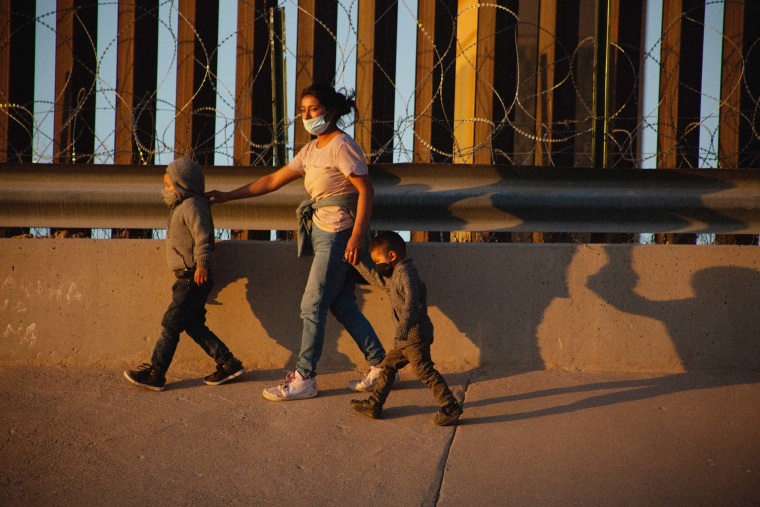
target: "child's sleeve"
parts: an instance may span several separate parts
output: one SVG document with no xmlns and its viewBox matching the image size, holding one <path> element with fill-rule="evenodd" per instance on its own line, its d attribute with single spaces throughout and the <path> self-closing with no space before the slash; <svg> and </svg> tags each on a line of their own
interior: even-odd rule
<svg viewBox="0 0 760 507">
<path fill-rule="evenodd" d="M 354 267 L 365 279 L 369 283 L 374 286 L 385 290 L 386 286 L 385 279 L 380 276 L 375 269 L 371 268 L 366 264 L 364 260 L 360 260 L 360 262 L 356 265 Z"/>
<path fill-rule="evenodd" d="M 419 278 L 410 275 L 406 269 L 398 270 L 397 278 L 398 288 L 402 303 L 394 308 L 398 321 L 396 328 L 395 339 L 404 341 L 408 338 L 411 328 L 420 321 L 420 308 L 422 297 L 422 291 Z"/>
<path fill-rule="evenodd" d="M 193 238 L 193 259 L 197 267 L 202 267 L 210 270 L 213 253 L 214 241 L 214 234 L 213 223 L 210 206 L 201 204 L 194 206 L 193 212 L 187 215 L 186 222 Z"/>
</svg>

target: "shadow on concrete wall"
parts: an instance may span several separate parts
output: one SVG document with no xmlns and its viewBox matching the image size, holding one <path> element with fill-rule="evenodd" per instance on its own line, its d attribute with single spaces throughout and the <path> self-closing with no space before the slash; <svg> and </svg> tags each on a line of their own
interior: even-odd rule
<svg viewBox="0 0 760 507">
<path fill-rule="evenodd" d="M 274 268 L 267 262 L 267 255 L 273 255 L 270 248 L 265 251 L 250 247 L 250 242 L 229 241 L 218 243 L 216 263 L 222 268 L 217 270 L 214 289 L 209 298 L 210 304 L 215 304 L 220 293 L 228 286 L 240 280 L 245 280 L 245 295 L 252 314 L 259 322 L 269 337 L 290 353 L 285 368 L 294 369 L 301 345 L 302 325 L 300 304 L 313 258 L 297 258 L 296 253 L 296 246 L 294 242 L 285 242 L 266 245 L 281 250 L 279 258 L 292 259 L 292 261 L 279 264 L 289 266 L 285 272 Z M 342 369 L 355 369 L 353 362 L 346 356 L 337 350 L 338 337 L 343 329 L 331 315 L 328 320 L 322 357 L 329 358 L 330 367 Z M 241 335 L 246 336 L 252 335 L 250 329 L 241 329 Z M 254 354 L 264 353 L 264 347 L 254 347 Z M 224 266 L 234 266 L 234 270 L 228 269 Z"/>
<path fill-rule="evenodd" d="M 428 303 L 442 312 L 460 332 L 466 336 L 479 351 L 477 367 L 509 366 L 527 369 L 544 369 L 545 365 L 538 345 L 537 332 L 547 309 L 554 298 L 568 298 L 567 269 L 576 249 L 565 246 L 539 245 L 523 248 L 512 245 L 482 244 L 461 245 L 462 254 L 451 258 L 438 254 L 434 244 L 422 249 L 416 261 L 428 287 Z M 435 278 L 426 274 L 430 272 L 451 274 Z"/>
<path fill-rule="evenodd" d="M 659 320 L 665 325 L 686 371 L 713 370 L 757 371 L 760 362 L 760 298 L 747 298 L 745 294 L 760 294 L 760 273 L 753 269 L 738 267 L 711 267 L 695 272 L 690 281 L 694 296 L 683 299 L 651 300 L 635 291 L 640 277 L 635 271 L 632 256 L 633 250 L 607 247 L 608 262 L 599 272 L 589 278 L 587 287 L 620 311 Z M 732 340 L 727 344 L 726 340 L 717 338 L 725 335 L 725 329 L 731 330 Z"/>
<path fill-rule="evenodd" d="M 544 365 L 535 335 L 547 308 L 554 298 L 568 298 L 566 272 L 575 250 L 564 246 L 547 245 L 536 248 L 519 248 L 511 245 L 481 244 L 461 245 L 461 255 L 445 255 L 452 245 L 410 244 L 410 254 L 428 288 L 428 305 L 432 311 L 441 312 L 457 336 L 464 335 L 476 351 L 469 371 L 480 368 L 507 364 L 513 368 L 530 369 L 543 369 Z M 217 251 L 214 289 L 209 298 L 209 305 L 217 304 L 222 291 L 240 281 L 245 282 L 245 297 L 254 320 L 258 321 L 268 336 L 289 353 L 286 363 L 290 368 L 294 365 L 300 346 L 302 323 L 300 316 L 301 291 L 292 288 L 305 286 L 311 260 L 296 258 L 294 243 L 268 244 L 266 249 L 250 248 L 250 242 L 220 242 Z M 356 295 L 365 314 L 373 313 L 372 320 L 386 347 L 390 347 L 391 308 L 386 298 L 372 300 L 379 306 L 367 309 L 369 285 L 357 285 Z M 332 369 L 352 370 L 356 368 L 353 360 L 338 350 L 338 338 L 344 329 L 331 315 L 328 321 L 322 360 Z M 254 340 L 253 354 L 265 353 L 271 347 L 252 334 L 251 328 L 239 328 L 239 339 Z M 289 266 L 285 272 L 273 268 L 267 261 L 268 256 L 279 254 L 271 249 L 281 249 L 280 258 L 292 258 L 292 262 L 277 263 Z M 251 316 L 225 315 L 224 319 L 251 322 Z M 505 264 L 504 246 L 509 252 Z M 437 335 L 444 331 L 438 323 Z"/>
</svg>

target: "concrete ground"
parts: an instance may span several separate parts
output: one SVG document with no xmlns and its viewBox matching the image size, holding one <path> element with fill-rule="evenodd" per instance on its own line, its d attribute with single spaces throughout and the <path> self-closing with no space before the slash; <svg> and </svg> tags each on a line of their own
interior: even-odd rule
<svg viewBox="0 0 760 507">
<path fill-rule="evenodd" d="M 513 372 L 486 370 L 444 374 L 466 409 L 458 427 L 436 428 L 430 421 L 436 409 L 431 393 L 407 371 L 387 402 L 384 420 L 371 420 L 352 412 L 348 405 L 355 396 L 344 388 L 355 372 L 330 373 L 319 376 L 320 396 L 310 400 L 273 404 L 261 396 L 262 389 L 281 381 L 281 371 L 253 371 L 224 386 L 204 386 L 202 376 L 213 370 L 209 363 L 173 366 L 166 392 L 149 392 L 128 384 L 121 372 L 128 365 L 77 367 L 0 366 L 0 505 L 274 505 L 402 506 L 533 505 L 757 505 L 760 498 L 760 374 L 709 375 L 705 374 L 654 375 L 547 371 Z"/>
</svg>

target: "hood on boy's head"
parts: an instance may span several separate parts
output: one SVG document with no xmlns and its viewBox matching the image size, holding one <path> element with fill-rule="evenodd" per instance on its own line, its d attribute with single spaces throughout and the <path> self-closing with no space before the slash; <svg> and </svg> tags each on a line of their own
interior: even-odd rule
<svg viewBox="0 0 760 507">
<path fill-rule="evenodd" d="M 194 195 L 201 196 L 205 193 L 205 184 L 204 175 L 200 166 L 198 163 L 188 158 L 179 158 L 170 163 L 167 167 L 166 171 L 181 200 Z"/>
</svg>

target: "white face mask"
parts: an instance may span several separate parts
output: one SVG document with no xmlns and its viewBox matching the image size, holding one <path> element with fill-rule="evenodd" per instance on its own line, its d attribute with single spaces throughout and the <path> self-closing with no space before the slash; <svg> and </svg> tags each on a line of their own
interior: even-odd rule
<svg viewBox="0 0 760 507">
<path fill-rule="evenodd" d="M 173 192 L 167 189 L 163 189 L 161 193 L 161 197 L 163 201 L 167 206 L 171 208 L 175 206 L 179 200 L 178 196 Z"/>
<path fill-rule="evenodd" d="M 302 121 L 305 129 L 312 135 L 320 135 L 329 127 L 330 123 L 325 121 L 324 114 L 315 118 L 307 119 L 304 118 Z"/>
</svg>

